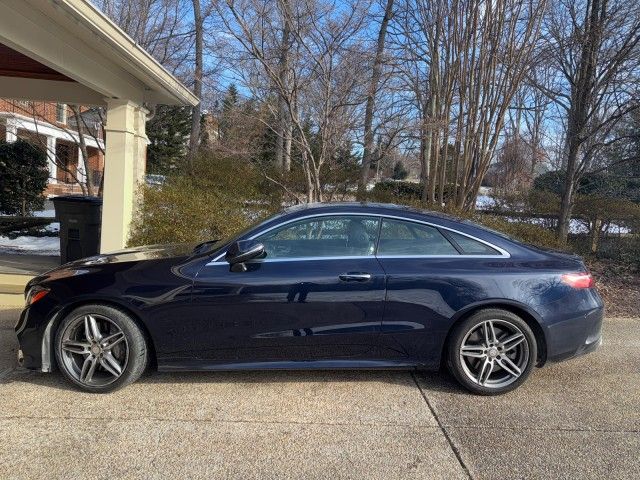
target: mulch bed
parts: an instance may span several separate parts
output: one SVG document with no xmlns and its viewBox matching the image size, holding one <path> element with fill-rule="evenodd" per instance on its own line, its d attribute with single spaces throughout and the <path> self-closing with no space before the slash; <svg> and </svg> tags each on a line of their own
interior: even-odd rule
<svg viewBox="0 0 640 480">
<path fill-rule="evenodd" d="M 609 317 L 640 317 L 640 273 L 631 267 L 610 261 L 600 260 L 591 260 L 587 262 L 589 268 L 596 280 L 596 286 L 605 303 L 606 315 Z"/>
</svg>

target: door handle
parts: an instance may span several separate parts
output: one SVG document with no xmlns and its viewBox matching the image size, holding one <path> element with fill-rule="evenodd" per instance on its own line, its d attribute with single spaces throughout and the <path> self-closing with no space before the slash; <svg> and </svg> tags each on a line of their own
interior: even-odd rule
<svg viewBox="0 0 640 480">
<path fill-rule="evenodd" d="M 371 274 L 367 273 L 355 272 L 348 272 L 339 275 L 339 279 L 346 282 L 365 282 L 371 280 Z"/>
</svg>

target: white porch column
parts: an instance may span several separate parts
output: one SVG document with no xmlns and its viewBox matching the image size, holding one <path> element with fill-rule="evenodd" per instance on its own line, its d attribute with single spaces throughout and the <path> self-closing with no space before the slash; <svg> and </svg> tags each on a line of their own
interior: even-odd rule
<svg viewBox="0 0 640 480">
<path fill-rule="evenodd" d="M 106 141 L 101 241 L 101 252 L 107 252 L 121 249 L 125 246 L 129 236 L 129 230 L 135 207 L 135 197 L 138 178 L 144 175 L 144 152 L 141 148 L 142 139 L 146 139 L 144 109 L 131 101 L 107 99 Z"/>
<path fill-rule="evenodd" d="M 56 151 L 56 138 L 52 136 L 46 136 L 47 143 L 46 144 L 48 161 L 49 177 L 49 183 L 57 183 L 57 174 Z"/>
<path fill-rule="evenodd" d="M 17 123 L 15 118 L 8 117 L 6 121 L 6 142 L 15 142 L 17 139 Z"/>
<path fill-rule="evenodd" d="M 136 157 L 137 161 L 134 166 L 135 170 L 134 175 L 138 186 L 144 184 L 146 171 L 146 152 L 149 141 L 146 132 L 146 119 L 149 112 L 146 108 L 141 107 L 136 110 L 135 119 L 136 117 Z"/>
</svg>

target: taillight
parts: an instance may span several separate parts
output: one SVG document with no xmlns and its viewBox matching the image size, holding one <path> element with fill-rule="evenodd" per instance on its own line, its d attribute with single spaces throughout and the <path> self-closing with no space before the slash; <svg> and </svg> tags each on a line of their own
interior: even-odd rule
<svg viewBox="0 0 640 480">
<path fill-rule="evenodd" d="M 43 298 L 49 293 L 49 289 L 44 287 L 38 286 L 37 285 L 30 288 L 25 297 L 25 302 L 26 306 L 32 305 Z"/>
<path fill-rule="evenodd" d="M 594 286 L 595 282 L 591 274 L 582 272 L 584 273 L 573 273 L 565 274 L 561 275 L 562 282 L 569 286 L 573 288 L 580 289 L 591 288 Z"/>
</svg>

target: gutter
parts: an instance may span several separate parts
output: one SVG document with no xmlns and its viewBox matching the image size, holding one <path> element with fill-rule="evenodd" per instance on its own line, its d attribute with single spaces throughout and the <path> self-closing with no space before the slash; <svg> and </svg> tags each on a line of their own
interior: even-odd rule
<svg viewBox="0 0 640 480">
<path fill-rule="evenodd" d="M 88 0 L 50 0 L 55 4 L 74 17 L 108 45 L 127 63 L 131 72 L 136 71 L 148 77 L 157 84 L 171 97 L 176 99 L 180 104 L 194 106 L 198 104 L 200 100 L 156 60 L 103 13 Z"/>
</svg>

